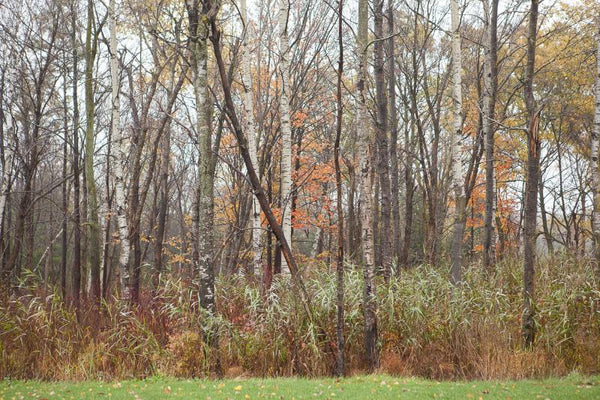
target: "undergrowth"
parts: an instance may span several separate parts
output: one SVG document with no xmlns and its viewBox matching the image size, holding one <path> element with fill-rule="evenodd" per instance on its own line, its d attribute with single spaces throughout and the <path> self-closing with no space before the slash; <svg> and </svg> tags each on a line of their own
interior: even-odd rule
<svg viewBox="0 0 600 400">
<path fill-rule="evenodd" d="M 66 305 L 57 293 L 28 278 L 28 285 L 12 295 L 0 295 L 0 377 L 50 379 L 117 379 L 163 375 L 182 377 L 212 376 L 216 361 L 226 376 L 320 376 L 333 374 L 335 331 L 335 274 L 324 265 L 306 272 L 306 285 L 313 301 L 315 320 L 309 321 L 287 279 L 276 279 L 266 299 L 262 298 L 257 284 L 239 276 L 220 278 L 217 283 L 217 316 L 208 316 L 199 311 L 193 291 L 181 281 L 165 276 L 157 293 L 137 308 L 112 299 L 99 307 L 83 306 L 78 315 Z M 536 279 L 536 319 L 538 333 L 534 349 L 523 349 L 520 331 L 522 304 L 520 262 L 508 259 L 499 264 L 494 275 L 487 274 L 477 265 L 466 268 L 464 285 L 455 288 L 449 283 L 447 268 L 420 266 L 404 272 L 388 284 L 378 281 L 378 320 L 381 372 L 397 375 L 412 375 L 438 379 L 514 379 L 563 375 L 573 371 L 588 374 L 600 373 L 600 294 L 592 267 L 587 261 L 562 256 L 539 263 Z M 345 285 L 345 325 L 347 372 L 357 374 L 365 371 L 363 354 L 362 272 L 348 264 Z M 201 327 L 211 325 L 219 340 L 218 350 L 204 342 Z M 325 339 L 318 333 L 320 327 L 326 331 Z"/>
</svg>

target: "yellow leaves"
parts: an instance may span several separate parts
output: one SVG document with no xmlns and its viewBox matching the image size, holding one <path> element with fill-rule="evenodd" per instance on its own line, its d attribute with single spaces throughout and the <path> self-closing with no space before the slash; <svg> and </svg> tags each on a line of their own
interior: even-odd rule
<svg viewBox="0 0 600 400">
<path fill-rule="evenodd" d="M 238 392 L 242 390 L 242 386 L 240 385 L 236 385 L 238 386 L 234 387 L 234 390 Z"/>
</svg>

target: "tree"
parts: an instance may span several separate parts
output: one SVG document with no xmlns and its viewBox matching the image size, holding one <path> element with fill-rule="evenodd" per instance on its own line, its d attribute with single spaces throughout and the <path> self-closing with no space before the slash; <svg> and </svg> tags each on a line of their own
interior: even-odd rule
<svg viewBox="0 0 600 400">
<path fill-rule="evenodd" d="M 374 52 L 374 66 L 376 97 L 377 115 L 376 133 L 377 151 L 377 166 L 376 170 L 379 177 L 379 183 L 381 191 L 381 259 L 383 263 L 382 267 L 384 276 L 388 281 L 390 276 L 392 267 L 392 241 L 393 235 L 390 234 L 392 226 L 391 199 L 389 165 L 388 126 L 388 103 L 385 82 L 385 73 L 384 50 L 385 40 L 383 32 L 383 8 L 384 0 L 376 0 L 374 6 L 374 31 L 375 35 Z"/>
<path fill-rule="evenodd" d="M 242 43 L 243 49 L 241 56 L 243 88 L 245 97 L 244 103 L 246 118 L 245 124 L 249 142 L 249 152 L 254 168 L 258 169 L 257 149 L 259 141 L 254 115 L 252 81 L 250 73 L 250 53 L 248 44 L 253 38 L 253 28 L 250 24 L 247 15 L 247 11 L 246 0 L 241 0 L 241 7 L 242 21 L 244 25 L 244 34 Z M 260 209 L 260 205 L 255 195 L 252 199 L 252 249 L 253 253 L 252 262 L 252 267 L 253 273 L 262 273 L 262 227 Z M 260 281 L 264 284 L 264 278 Z"/>
<path fill-rule="evenodd" d="M 593 196 L 592 228 L 594 239 L 594 255 L 596 266 L 596 270 L 600 275 L 600 163 L 599 159 L 600 139 L 600 17 L 597 21 L 598 28 L 597 34 L 596 67 L 595 94 L 595 106 L 593 128 L 591 138 L 591 172 Z"/>
<path fill-rule="evenodd" d="M 496 99 L 498 67 L 497 64 L 497 53 L 498 49 L 497 34 L 498 0 L 491 0 L 491 8 L 488 0 L 483 0 L 484 10 L 486 17 L 485 55 L 484 66 L 484 87 L 483 94 L 484 98 L 483 107 L 483 129 L 486 165 L 486 180 L 484 237 L 483 250 L 483 263 L 485 267 L 489 269 L 493 266 L 495 261 L 494 228 L 493 224 L 495 211 L 494 207 L 496 195 L 494 181 L 494 136 L 495 132 L 494 115 Z"/>
<path fill-rule="evenodd" d="M 280 0 L 278 23 L 279 29 L 280 56 L 279 67 L 279 72 L 281 79 L 281 90 L 279 100 L 279 108 L 281 139 L 281 197 L 282 225 L 285 236 L 288 243 L 291 248 L 292 238 L 292 206 L 291 202 L 292 188 L 292 165 L 292 135 L 290 119 L 289 92 L 291 87 L 290 83 L 289 64 L 288 16 L 289 12 L 289 4 L 288 0 Z M 281 273 L 289 273 L 289 267 L 285 258 L 282 260 Z"/>
<path fill-rule="evenodd" d="M 215 275 L 213 258 L 214 198 L 214 174 L 210 117 L 210 102 L 208 96 L 207 73 L 207 63 L 208 59 L 207 46 L 208 26 L 206 22 L 218 11 L 218 5 L 206 0 L 186 1 L 189 25 L 191 64 L 196 105 L 196 119 L 197 139 L 199 144 L 197 201 L 195 207 L 195 233 L 197 245 L 197 256 L 195 268 L 195 275 L 197 280 L 201 306 L 212 315 L 215 311 L 214 283 Z"/>
<path fill-rule="evenodd" d="M 73 180 L 73 218 L 74 232 L 73 259 L 71 277 L 71 302 L 75 307 L 79 307 L 80 297 L 81 275 L 81 243 L 82 239 L 81 232 L 80 178 L 80 169 L 79 130 L 79 104 L 78 102 L 79 62 L 77 36 L 77 11 L 76 2 L 73 0 L 71 10 L 71 38 L 73 65 L 73 85 L 72 89 L 73 113 L 73 134 L 72 138 L 73 144 L 72 160 Z"/>
<path fill-rule="evenodd" d="M 130 301 L 129 262 L 130 246 L 129 237 L 129 233 L 125 208 L 126 204 L 124 179 L 125 175 L 123 167 L 126 158 L 124 146 L 124 140 L 120 125 L 120 93 L 119 76 L 117 54 L 117 21 L 115 9 L 115 0 L 110 0 L 109 6 L 110 50 L 111 97 L 112 109 L 112 118 L 111 122 L 112 138 L 116 146 L 116 160 L 113 164 L 115 187 L 115 206 L 117 213 L 117 227 L 120 239 L 119 265 L 117 271 L 118 280 L 120 285 L 121 297 Z"/>
<path fill-rule="evenodd" d="M 530 7 L 527 40 L 527 57 L 524 75 L 524 95 L 528 121 L 527 134 L 527 156 L 524 209 L 524 223 L 523 276 L 524 282 L 523 291 L 524 309 L 522 321 L 522 331 L 525 347 L 530 347 L 534 344 L 536 330 L 535 325 L 534 290 L 534 280 L 536 256 L 538 181 L 539 177 L 540 147 L 539 127 L 541 110 L 537 108 L 537 103 L 534 96 L 533 85 L 535 65 L 537 34 L 538 0 L 531 0 Z"/>
<path fill-rule="evenodd" d="M 87 1 L 87 20 L 85 46 L 85 101 L 86 119 L 85 142 L 84 168 L 87 196 L 87 219 L 86 223 L 88 228 L 88 259 L 91 276 L 91 287 L 90 296 L 93 301 L 99 301 L 101 294 L 100 282 L 101 244 L 100 230 L 98 212 L 98 200 L 94 168 L 95 139 L 94 128 L 95 98 L 94 100 L 93 75 L 94 65 L 97 53 L 98 35 L 99 30 L 96 26 L 96 21 L 94 13 L 94 4 L 92 0 Z"/>
<path fill-rule="evenodd" d="M 336 264 L 336 275 L 337 279 L 336 284 L 337 297 L 336 301 L 337 315 L 337 362 L 336 375 L 343 376 L 345 371 L 344 360 L 344 222 L 342 182 L 340 159 L 340 145 L 342 129 L 342 117 L 343 113 L 342 92 L 342 83 L 344 59 L 343 46 L 343 0 L 338 0 L 338 38 L 339 56 L 337 72 L 337 81 L 336 100 L 337 104 L 336 127 L 336 132 L 334 148 L 334 154 L 337 200 L 337 212 L 338 238 Z"/>
<path fill-rule="evenodd" d="M 389 153 L 390 163 L 391 204 L 392 212 L 392 226 L 393 236 L 391 252 L 396 263 L 397 273 L 400 273 L 400 261 L 402 249 L 401 219 L 400 200 L 400 189 L 399 165 L 397 149 L 398 145 L 398 111 L 396 101 L 396 87 L 397 83 L 396 74 L 395 42 L 394 7 L 394 0 L 388 0 L 386 20 L 387 18 L 387 33 L 389 38 L 387 41 L 387 70 L 389 113 L 390 137 Z"/>
<path fill-rule="evenodd" d="M 377 349 L 377 318 L 376 314 L 377 306 L 375 295 L 374 277 L 375 273 L 374 258 L 374 247 L 372 217 L 372 200 L 371 196 L 372 180 L 372 168 L 370 163 L 372 155 L 372 139 L 369 130 L 367 107 L 366 101 L 368 35 L 368 0 L 359 0 L 359 22 L 357 38 L 357 57 L 359 61 L 358 69 L 357 96 L 357 128 L 359 132 L 360 154 L 360 202 L 362 206 L 362 235 L 363 257 L 364 298 L 363 309 L 365 324 L 365 357 L 370 369 L 375 370 L 379 363 Z"/>
<path fill-rule="evenodd" d="M 458 0 L 451 0 L 451 7 L 452 54 L 452 90 L 453 118 L 452 163 L 452 184 L 455 197 L 456 207 L 453 226 L 451 253 L 452 266 L 451 281 L 455 284 L 459 284 L 462 280 L 462 258 L 463 242 L 466 214 L 466 197 L 463 185 L 464 181 L 462 161 L 462 141 L 463 137 L 462 128 L 462 66 L 460 20 L 460 13 Z"/>
</svg>

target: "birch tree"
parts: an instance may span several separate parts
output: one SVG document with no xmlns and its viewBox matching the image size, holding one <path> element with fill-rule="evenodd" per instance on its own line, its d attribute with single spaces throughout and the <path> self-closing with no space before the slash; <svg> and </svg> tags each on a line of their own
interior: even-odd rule
<svg viewBox="0 0 600 400">
<path fill-rule="evenodd" d="M 292 167 L 292 137 L 290 116 L 289 95 L 290 86 L 289 61 L 288 17 L 289 11 L 289 4 L 288 0 L 280 0 L 279 7 L 278 23 L 280 52 L 279 71 L 281 79 L 281 89 L 279 101 L 279 108 L 281 139 L 281 202 L 282 228 L 286 239 L 291 249 L 292 245 L 291 193 L 292 185 L 292 179 L 291 175 Z M 289 274 L 289 267 L 285 258 L 282 260 L 281 271 L 284 274 Z"/>
<path fill-rule="evenodd" d="M 130 251 L 129 232 L 127 224 L 126 212 L 125 179 L 125 172 L 123 168 L 126 158 L 126 154 L 123 134 L 120 125 L 120 99 L 119 76 L 117 54 L 117 21 L 115 9 L 115 0 L 110 0 L 109 6 L 110 56 L 111 90 L 112 119 L 111 122 L 112 136 L 115 146 L 116 159 L 113 166 L 115 187 L 115 206 L 117 214 L 117 225 L 120 241 L 119 265 L 117 271 L 118 280 L 120 284 L 121 297 L 130 300 L 129 274 L 129 257 Z"/>
<path fill-rule="evenodd" d="M 253 39 L 253 28 L 249 22 L 247 15 L 247 9 L 246 0 L 241 0 L 241 11 L 244 28 L 244 34 L 242 44 L 241 62 L 242 66 L 242 76 L 244 95 L 244 105 L 246 117 L 245 126 L 249 144 L 249 152 L 253 166 L 257 171 L 259 168 L 257 154 L 257 149 L 259 141 L 254 115 L 253 96 L 250 59 L 249 44 Z M 260 205 L 256 196 L 252 196 L 252 249 L 253 253 L 252 260 L 252 269 L 254 273 L 261 273 L 262 267 L 262 229 L 261 222 Z"/>
<path fill-rule="evenodd" d="M 460 283 L 462 279 L 462 242 L 464 233 L 466 201 L 463 182 L 462 153 L 462 64 L 461 45 L 460 22 L 460 11 L 458 0 L 451 0 L 451 22 L 452 44 L 452 58 L 451 73 L 453 86 L 452 87 L 452 124 L 453 128 L 452 143 L 452 188 L 455 196 L 456 208 L 454 218 L 451 251 L 452 270 L 451 275 L 452 282 L 456 284 Z"/>
<path fill-rule="evenodd" d="M 596 43 L 597 47 L 596 52 L 595 98 L 594 122 L 591 140 L 591 172 L 593 196 L 593 204 L 592 227 L 594 239 L 594 255 L 596 266 L 596 271 L 600 276 L 600 164 L 599 160 L 600 138 L 600 17 L 598 17 L 597 22 Z"/>
</svg>

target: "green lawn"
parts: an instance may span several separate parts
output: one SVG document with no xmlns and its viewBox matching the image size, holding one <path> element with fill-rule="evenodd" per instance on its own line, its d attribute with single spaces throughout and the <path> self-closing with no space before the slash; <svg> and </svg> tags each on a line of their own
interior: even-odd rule
<svg viewBox="0 0 600 400">
<path fill-rule="evenodd" d="M 200 380 L 180 380 L 169 378 L 155 378 L 138 381 L 134 380 L 118 382 L 72 382 L 0 381 L 0 400 L 23 399 L 209 399 L 369 399 L 491 399 L 513 400 L 530 399 L 600 399 L 600 377 L 585 377 L 574 375 L 565 378 L 535 381 L 501 382 L 486 381 L 458 382 L 441 382 L 412 378 L 402 378 L 378 375 L 347 378 L 339 380 L 334 378 L 320 379 L 302 379 L 296 378 L 274 379 L 240 379 L 216 381 Z"/>
</svg>

